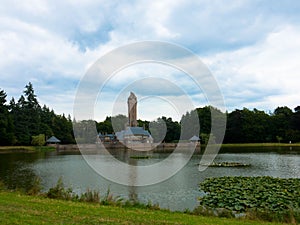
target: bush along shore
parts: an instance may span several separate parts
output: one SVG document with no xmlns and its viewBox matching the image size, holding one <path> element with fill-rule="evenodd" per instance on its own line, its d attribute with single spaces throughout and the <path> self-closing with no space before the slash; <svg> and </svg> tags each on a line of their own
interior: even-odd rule
<svg viewBox="0 0 300 225">
<path fill-rule="evenodd" d="M 291 178 L 287 179 L 262 176 L 264 177 L 229 177 L 207 178 L 200 185 L 200 190 L 206 192 L 199 200 L 200 206 L 194 210 L 194 214 L 234 217 L 243 217 L 253 219 L 259 219 L 269 221 L 274 221 L 290 223 L 300 223 L 300 179 L 296 178 Z"/>
<path fill-rule="evenodd" d="M 293 178 L 291 179 L 286 179 L 267 177 L 220 177 L 218 178 L 209 178 L 200 184 L 200 190 L 205 192 L 204 196 L 199 199 L 200 205 L 192 211 L 186 210 L 185 213 L 179 213 L 182 217 L 183 221 L 178 222 L 178 224 L 197 224 L 201 221 L 210 221 L 204 224 L 238 224 L 242 222 L 245 224 L 268 224 L 265 222 L 283 222 L 295 224 L 300 222 L 300 179 Z M 83 203 L 88 204 L 92 203 L 101 206 L 118 207 L 116 208 L 128 209 L 160 211 L 156 214 L 165 213 L 170 216 L 173 213 L 168 210 L 161 210 L 159 205 L 149 202 L 145 204 L 134 201 L 126 200 L 112 195 L 109 188 L 105 194 L 101 195 L 99 191 L 89 189 L 85 192 L 79 195 L 73 192 L 72 188 L 65 188 L 61 177 L 55 186 L 51 188 L 45 193 L 41 193 L 40 179 L 35 179 L 31 188 L 26 190 L 26 194 L 41 199 L 37 202 L 47 202 L 47 199 L 53 199 L 66 201 L 81 204 Z M 15 193 L 20 197 L 21 189 L 17 189 L 17 192 L 12 192 L 6 188 L 4 184 L 0 182 L 0 209 L 3 208 L 5 213 L 8 202 L 3 201 L 3 196 L 10 193 Z M 186 222 L 195 219 L 193 216 L 199 217 L 195 223 Z M 174 224 L 169 221 L 160 224 Z M 185 217 L 184 214 L 188 214 L 192 217 Z M 220 220 L 216 217 L 222 217 L 222 220 Z M 72 221 L 70 217 L 70 223 L 76 223 Z M 21 196 L 26 196 L 24 192 Z M 56 209 L 47 209 L 51 211 Z M 115 208 L 113 211 L 119 210 Z"/>
</svg>

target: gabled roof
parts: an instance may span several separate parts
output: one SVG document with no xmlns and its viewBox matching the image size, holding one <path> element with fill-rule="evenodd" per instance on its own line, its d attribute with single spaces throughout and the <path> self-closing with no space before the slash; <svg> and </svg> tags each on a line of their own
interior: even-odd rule
<svg viewBox="0 0 300 225">
<path fill-rule="evenodd" d="M 200 139 L 198 136 L 194 135 L 193 137 L 188 140 L 192 141 L 199 141 Z"/>
<path fill-rule="evenodd" d="M 146 136 L 151 139 L 152 139 L 152 138 L 151 134 L 147 131 L 142 128 L 144 127 L 127 127 L 126 130 L 123 130 L 119 132 L 116 132 L 117 139 L 121 141 L 123 141 L 125 136 L 133 136 L 131 135 L 138 136 Z"/>
<path fill-rule="evenodd" d="M 142 128 L 144 127 L 127 127 L 124 133 L 124 135 L 137 135 L 150 136 L 150 133 L 147 131 Z"/>
<path fill-rule="evenodd" d="M 46 142 L 49 143 L 55 143 L 62 142 L 54 136 L 50 137 L 49 140 L 48 138 Z"/>
</svg>

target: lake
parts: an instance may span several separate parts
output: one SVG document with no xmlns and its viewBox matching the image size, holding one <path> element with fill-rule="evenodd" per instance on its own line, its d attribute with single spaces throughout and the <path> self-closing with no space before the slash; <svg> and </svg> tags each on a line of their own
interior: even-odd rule
<svg viewBox="0 0 300 225">
<path fill-rule="evenodd" d="M 113 196 L 119 196 L 126 199 L 135 199 L 141 202 L 147 203 L 149 201 L 159 204 L 161 208 L 165 208 L 182 211 L 186 209 L 193 209 L 198 205 L 197 198 L 204 194 L 199 191 L 198 184 L 208 177 L 231 176 L 269 176 L 287 178 L 300 178 L 300 149 L 296 148 L 290 149 L 274 148 L 231 149 L 227 149 L 217 156 L 215 162 L 237 162 L 252 165 L 249 167 L 210 167 L 202 172 L 198 171 L 198 164 L 202 155 L 194 155 L 186 166 L 171 178 L 159 184 L 143 187 L 126 186 L 114 183 L 98 175 L 86 162 L 80 154 L 59 154 L 55 152 L 41 153 L 13 153 L 0 155 L 0 178 L 11 187 L 25 187 L 30 184 L 34 176 L 39 176 L 42 181 L 42 186 L 45 191 L 56 185 L 58 179 L 61 176 L 66 187 L 71 187 L 77 194 L 86 191 L 87 189 L 98 190 L 104 195 L 109 188 Z M 169 155 L 165 153 L 153 153 L 151 158 L 147 159 L 130 159 L 136 165 L 146 165 L 155 163 Z M 181 160 L 182 154 L 175 155 L 176 160 Z M 103 156 L 103 161 L 105 161 L 106 156 Z"/>
</svg>

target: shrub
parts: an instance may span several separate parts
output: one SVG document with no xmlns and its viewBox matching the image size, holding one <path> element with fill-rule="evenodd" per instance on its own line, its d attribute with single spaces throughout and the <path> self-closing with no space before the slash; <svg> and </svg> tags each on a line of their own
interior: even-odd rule
<svg viewBox="0 0 300 225">
<path fill-rule="evenodd" d="M 32 195 L 36 195 L 40 194 L 42 189 L 41 184 L 41 179 L 39 177 L 35 177 L 29 190 L 27 190 L 27 194 Z"/>
<path fill-rule="evenodd" d="M 81 194 L 80 198 L 79 199 L 80 201 L 87 202 L 100 203 L 100 193 L 99 191 L 87 189 L 87 191 L 85 193 Z"/>
<path fill-rule="evenodd" d="M 64 189 L 64 185 L 61 177 L 60 177 L 57 182 L 56 186 L 49 189 L 49 190 L 46 195 L 47 195 L 47 197 L 56 199 L 71 200 L 78 199 L 78 196 L 75 194 L 73 192 L 71 188 L 66 189 L 65 187 Z"/>
</svg>

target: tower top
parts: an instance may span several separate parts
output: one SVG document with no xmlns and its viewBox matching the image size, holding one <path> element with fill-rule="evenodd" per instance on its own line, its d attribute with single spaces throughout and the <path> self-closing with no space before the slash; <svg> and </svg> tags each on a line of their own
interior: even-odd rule
<svg viewBox="0 0 300 225">
<path fill-rule="evenodd" d="M 132 92 L 130 92 L 130 97 L 129 95 L 128 100 L 131 99 L 137 99 L 136 95 Z"/>
</svg>

